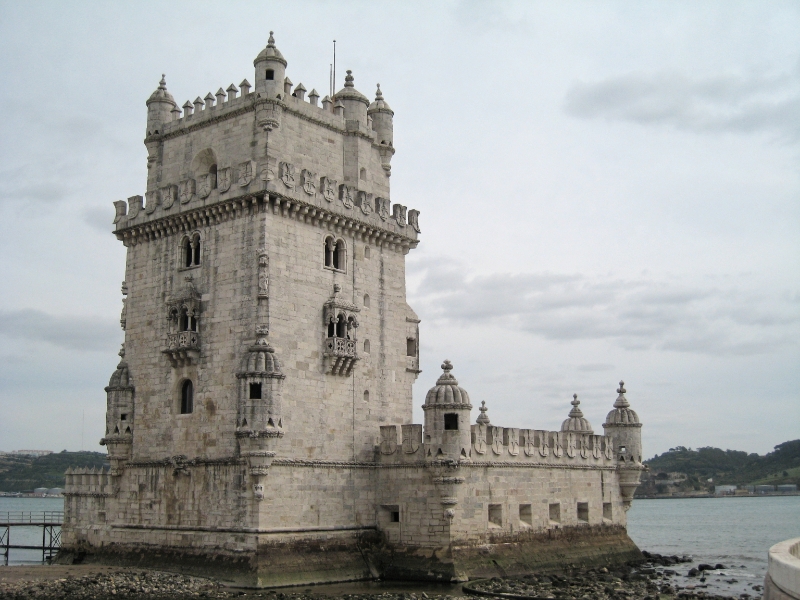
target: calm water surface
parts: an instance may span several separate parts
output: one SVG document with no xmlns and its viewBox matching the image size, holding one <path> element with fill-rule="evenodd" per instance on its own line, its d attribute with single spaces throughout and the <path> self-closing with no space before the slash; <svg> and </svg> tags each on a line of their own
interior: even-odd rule
<svg viewBox="0 0 800 600">
<path fill-rule="evenodd" d="M 727 567 L 723 575 L 716 573 L 709 575 L 708 582 L 718 589 L 738 593 L 750 590 L 750 585 L 762 583 L 766 572 L 768 548 L 777 542 L 794 537 L 800 537 L 800 496 L 756 497 L 689 499 L 635 500 L 628 514 L 628 531 L 630 536 L 641 549 L 668 555 L 690 555 L 695 559 L 691 565 L 680 565 L 674 569 L 684 576 L 690 567 L 702 562 L 714 564 L 721 563 Z M 0 511 L 26 511 L 63 510 L 63 498 L 0 498 Z M 350 593 L 376 591 L 375 586 L 397 588 L 403 585 L 372 583 L 314 587 L 314 591 L 321 593 Z M 41 543 L 41 529 L 30 528 L 12 528 L 12 543 Z M 41 563 L 41 552 L 11 550 L 10 564 Z M 680 577 L 678 583 L 685 585 L 697 584 L 699 580 Z M 735 579 L 735 585 L 725 583 Z"/>
</svg>

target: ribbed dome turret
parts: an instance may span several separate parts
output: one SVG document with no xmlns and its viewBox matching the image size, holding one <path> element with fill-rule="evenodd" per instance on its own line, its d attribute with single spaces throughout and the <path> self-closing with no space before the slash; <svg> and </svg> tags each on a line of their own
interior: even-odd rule
<svg viewBox="0 0 800 600">
<path fill-rule="evenodd" d="M 134 386 L 133 380 L 129 373 L 128 365 L 124 358 L 125 356 L 124 343 L 123 346 L 119 353 L 121 359 L 116 369 L 110 378 L 108 388 L 133 388 Z"/>
<path fill-rule="evenodd" d="M 336 99 L 344 101 L 347 100 L 356 100 L 363 103 L 367 108 L 370 104 L 368 98 L 355 89 L 354 84 L 354 78 L 351 70 L 346 70 L 345 84 L 344 88 L 339 91 L 335 94 Z"/>
<path fill-rule="evenodd" d="M 394 116 L 394 113 L 388 104 L 384 99 L 380 88 L 380 84 L 378 82 L 375 100 L 369 106 L 367 113 L 369 115 L 379 112 L 387 112 Z"/>
<path fill-rule="evenodd" d="M 146 102 L 147 106 L 155 102 L 164 102 L 169 104 L 173 107 L 177 107 L 177 104 L 171 94 L 167 90 L 166 85 L 165 76 L 163 73 L 158 88 L 154 91 Z"/>
<path fill-rule="evenodd" d="M 275 41 L 271 30 L 268 40 L 268 45 L 259 53 L 254 61 L 254 65 L 262 61 L 268 61 L 270 60 L 279 62 L 286 66 L 287 66 L 287 62 L 275 45 Z"/>
<path fill-rule="evenodd" d="M 257 340 L 255 345 L 248 348 L 248 352 L 242 360 L 242 372 L 249 375 L 255 374 L 283 378 L 280 364 L 274 350 L 265 337 L 260 336 Z"/>
<path fill-rule="evenodd" d="M 569 432 L 587 434 L 594 434 L 591 425 L 588 420 L 584 417 L 582 412 L 579 407 L 580 403 L 577 394 L 573 394 L 573 400 L 571 403 L 573 407 L 569 414 L 569 418 L 562 423 L 561 430 L 563 432 Z"/>
<path fill-rule="evenodd" d="M 471 408 L 470 401 L 468 394 L 464 389 L 458 386 L 458 382 L 454 376 L 449 372 L 454 368 L 449 360 L 445 360 L 441 367 L 444 372 L 437 381 L 435 386 L 428 391 L 425 402 L 425 406 L 433 406 L 443 404 L 461 404 L 467 407 Z"/>
<path fill-rule="evenodd" d="M 626 391 L 624 387 L 624 381 L 620 381 L 620 386 L 617 390 L 618 396 L 614 404 L 614 410 L 608 413 L 606 420 L 606 425 L 640 425 L 638 415 L 631 407 L 625 396 Z"/>
</svg>

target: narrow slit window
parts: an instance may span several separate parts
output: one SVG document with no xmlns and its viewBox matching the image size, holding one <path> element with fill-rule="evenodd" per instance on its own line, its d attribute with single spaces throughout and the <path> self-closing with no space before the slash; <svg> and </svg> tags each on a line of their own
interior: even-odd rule
<svg viewBox="0 0 800 600">
<path fill-rule="evenodd" d="M 187 380 L 182 384 L 181 403 L 181 414 L 188 414 L 193 412 L 193 384 L 191 380 Z"/>
<path fill-rule="evenodd" d="M 368 354 L 370 353 L 370 341 L 365 339 L 363 348 L 365 353 Z"/>
<path fill-rule="evenodd" d="M 561 518 L 560 503 L 550 503 L 549 506 L 549 520 L 553 523 L 561 523 Z"/>
<path fill-rule="evenodd" d="M 589 508 L 588 503 L 584 502 L 577 502 L 577 518 L 579 522 L 584 522 L 588 523 L 589 519 Z"/>
<path fill-rule="evenodd" d="M 503 523 L 502 518 L 502 504 L 488 504 L 488 519 L 490 527 L 502 527 Z"/>
<path fill-rule="evenodd" d="M 417 349 L 416 340 L 412 338 L 407 338 L 407 356 L 412 357 L 416 357 L 416 351 Z"/>
<path fill-rule="evenodd" d="M 529 526 L 532 526 L 532 508 L 531 504 L 519 504 L 519 519 L 521 524 Z"/>
</svg>

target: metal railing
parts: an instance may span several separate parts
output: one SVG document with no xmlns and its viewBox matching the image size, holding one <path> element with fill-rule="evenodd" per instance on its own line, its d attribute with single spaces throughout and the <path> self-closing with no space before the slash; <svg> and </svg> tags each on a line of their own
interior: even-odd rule
<svg viewBox="0 0 800 600">
<path fill-rule="evenodd" d="M 9 563 L 10 549 L 25 550 L 42 550 L 42 562 L 52 559 L 61 547 L 61 529 L 64 519 L 64 511 L 7 511 L 0 513 L 0 553 L 3 557 L 5 565 Z M 11 544 L 11 531 L 13 527 L 42 527 L 41 545 L 17 544 Z"/>
</svg>

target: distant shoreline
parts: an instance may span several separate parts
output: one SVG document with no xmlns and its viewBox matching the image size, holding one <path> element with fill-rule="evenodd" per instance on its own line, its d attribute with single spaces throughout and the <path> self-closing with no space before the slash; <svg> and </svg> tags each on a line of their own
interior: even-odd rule
<svg viewBox="0 0 800 600">
<path fill-rule="evenodd" d="M 755 494 L 714 494 L 710 493 L 684 494 L 679 495 L 657 494 L 638 496 L 634 496 L 634 500 L 661 499 L 675 499 L 698 498 L 738 498 L 777 497 L 800 496 L 800 491 L 795 492 L 768 492 Z"/>
</svg>

